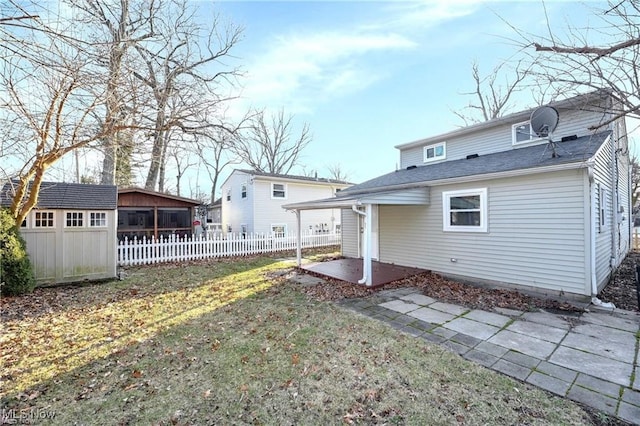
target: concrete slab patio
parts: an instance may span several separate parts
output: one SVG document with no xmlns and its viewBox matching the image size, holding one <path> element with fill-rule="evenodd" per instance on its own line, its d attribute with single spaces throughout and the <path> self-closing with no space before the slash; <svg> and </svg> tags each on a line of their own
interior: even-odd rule
<svg viewBox="0 0 640 426">
<path fill-rule="evenodd" d="M 634 312 L 622 311 L 609 312 L 597 310 L 581 314 L 557 314 L 543 311 L 525 312 L 505 309 L 489 312 L 440 302 L 422 294 L 416 289 L 402 288 L 382 291 L 368 298 L 344 300 L 340 304 L 367 316 L 384 321 L 395 328 L 418 338 L 442 345 L 467 359 L 563 397 L 569 398 L 634 424 L 640 424 L 640 360 L 638 354 L 640 343 L 640 315 Z"/>
</svg>

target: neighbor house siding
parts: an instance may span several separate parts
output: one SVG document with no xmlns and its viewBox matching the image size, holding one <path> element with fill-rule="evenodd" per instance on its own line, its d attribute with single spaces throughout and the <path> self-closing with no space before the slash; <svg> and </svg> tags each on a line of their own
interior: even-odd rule
<svg viewBox="0 0 640 426">
<path fill-rule="evenodd" d="M 427 206 L 380 206 L 380 261 L 418 267 L 456 276 L 522 286 L 584 294 L 591 294 L 585 262 L 584 169 L 580 169 L 464 184 L 440 186 L 431 188 L 431 204 Z M 488 233 L 443 232 L 442 193 L 446 191 L 488 188 Z"/>
<path fill-rule="evenodd" d="M 359 257 L 359 252 L 358 248 L 359 240 L 359 224 L 358 215 L 350 209 L 341 209 L 342 235 L 342 256 L 355 258 Z"/>
<path fill-rule="evenodd" d="M 512 123 L 506 123 L 454 138 L 449 139 L 443 138 L 446 143 L 446 161 L 461 159 L 473 154 L 484 155 L 530 145 L 524 144 L 513 146 L 512 141 Z M 592 133 L 589 127 L 601 122 L 604 118 L 602 112 L 588 111 L 562 110 L 560 120 L 557 128 L 553 135 L 553 140 L 558 141 L 564 136 L 578 135 L 578 137 L 587 135 Z M 425 144 L 401 150 L 400 155 L 400 167 L 404 168 L 414 165 L 419 166 L 424 165 L 423 158 L 423 147 L 435 142 L 425 142 Z M 546 141 L 531 142 L 533 143 L 546 143 Z M 527 121 L 526 117 L 518 122 Z"/>
<path fill-rule="evenodd" d="M 254 215 L 253 207 L 249 191 L 255 192 L 255 188 L 251 188 L 251 176 L 242 172 L 234 171 L 225 182 L 221 188 L 222 192 L 222 206 L 221 211 L 223 232 L 226 233 L 230 225 L 233 233 L 237 233 L 241 232 L 241 224 L 247 225 L 248 229 L 252 229 L 253 225 Z M 246 198 L 241 197 L 242 184 L 247 184 L 248 193 Z M 230 190 L 231 194 L 231 200 L 227 202 L 227 195 Z"/>
</svg>

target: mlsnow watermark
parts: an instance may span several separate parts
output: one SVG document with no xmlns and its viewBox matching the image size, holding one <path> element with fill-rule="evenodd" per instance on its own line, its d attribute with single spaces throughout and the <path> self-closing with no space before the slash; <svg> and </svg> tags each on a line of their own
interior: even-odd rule
<svg viewBox="0 0 640 426">
<path fill-rule="evenodd" d="M 32 408 L 21 410 L 13 409 L 0 409 L 0 424 L 29 424 L 35 421 L 51 419 L 55 418 L 56 412 L 47 409 L 37 408 Z"/>
</svg>

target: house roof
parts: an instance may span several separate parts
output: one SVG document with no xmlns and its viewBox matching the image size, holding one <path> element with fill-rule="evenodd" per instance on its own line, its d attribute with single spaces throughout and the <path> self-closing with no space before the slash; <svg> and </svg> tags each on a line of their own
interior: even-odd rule
<svg viewBox="0 0 640 426">
<path fill-rule="evenodd" d="M 612 132 L 608 131 L 593 135 L 581 137 L 571 141 L 555 142 L 557 156 L 553 158 L 553 148 L 548 144 L 544 144 L 532 146 L 479 156 L 475 158 L 453 160 L 424 166 L 412 167 L 383 175 L 341 191 L 340 196 L 346 196 L 366 192 L 387 190 L 412 186 L 434 184 L 439 181 L 460 179 L 475 176 L 481 179 L 483 175 L 520 170 L 535 173 L 537 169 L 585 162 L 590 159 L 607 139 Z"/>
<path fill-rule="evenodd" d="M 282 174 L 269 173 L 252 170 L 242 169 L 238 169 L 234 170 L 258 177 L 273 178 L 303 181 L 307 182 L 320 183 L 334 184 L 347 185 L 353 185 L 351 183 L 344 181 L 326 178 L 311 177 L 305 176 Z"/>
<path fill-rule="evenodd" d="M 398 149 L 406 149 L 457 137 L 477 132 L 477 131 L 508 123 L 515 123 L 528 120 L 536 107 L 517 112 L 494 119 L 478 123 L 457 129 L 450 132 L 394 146 Z M 602 89 L 579 95 L 563 100 L 547 104 L 557 109 L 579 109 L 588 108 L 592 109 L 598 100 L 604 100 L 612 96 L 610 90 Z"/>
<path fill-rule="evenodd" d="M 42 182 L 36 207 L 42 209 L 81 209 L 114 210 L 117 208 L 117 187 L 113 185 L 96 185 L 58 182 Z M 2 187 L 0 194 L 0 206 L 7 207 L 11 205 L 15 183 L 6 182 Z"/>
<path fill-rule="evenodd" d="M 202 203 L 201 201 L 169 194 L 135 187 L 130 187 L 128 188 L 122 188 L 118 189 L 118 194 L 134 193 L 138 193 L 145 194 L 157 197 L 175 200 L 195 205 L 201 205 Z"/>
</svg>

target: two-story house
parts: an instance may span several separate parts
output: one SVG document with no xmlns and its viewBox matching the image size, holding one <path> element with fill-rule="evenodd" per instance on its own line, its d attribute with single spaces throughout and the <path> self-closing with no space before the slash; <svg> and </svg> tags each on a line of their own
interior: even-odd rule
<svg viewBox="0 0 640 426">
<path fill-rule="evenodd" d="M 336 193 L 350 186 L 349 183 L 330 179 L 267 173 L 235 169 L 222 185 L 222 233 L 250 234 L 251 233 L 285 235 L 296 230 L 296 218 L 294 214 L 281 208 L 284 203 L 301 202 L 321 198 L 333 197 Z M 330 209 L 314 212 L 305 216 L 301 231 L 305 233 L 328 233 L 340 231 L 341 209 Z"/>
<path fill-rule="evenodd" d="M 557 112 L 557 126 L 551 135 L 541 137 L 531 130 L 532 109 L 398 146 L 401 169 L 343 190 L 336 198 L 304 203 L 291 203 L 284 207 L 306 214 L 307 209 L 342 207 L 342 250 L 345 257 L 363 258 L 363 284 L 371 285 L 371 260 L 426 269 L 465 281 L 533 290 L 539 293 L 596 296 L 630 249 L 631 224 L 630 159 L 624 119 L 616 119 L 614 114 L 616 102 L 607 91 L 598 91 L 553 103 L 545 110 Z"/>
</svg>

